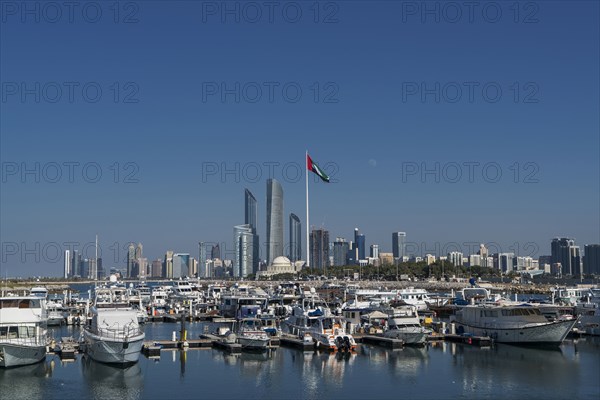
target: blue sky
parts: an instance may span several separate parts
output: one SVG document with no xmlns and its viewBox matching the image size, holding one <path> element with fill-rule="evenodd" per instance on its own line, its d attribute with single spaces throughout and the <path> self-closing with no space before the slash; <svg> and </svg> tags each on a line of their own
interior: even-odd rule
<svg viewBox="0 0 600 400">
<path fill-rule="evenodd" d="M 258 198 L 261 241 L 265 240 L 266 181 L 272 164 L 275 178 L 283 184 L 286 227 L 289 212 L 297 213 L 304 222 L 304 176 L 295 179 L 298 166 L 303 167 L 305 150 L 338 181 L 327 185 L 311 180 L 311 225 L 327 227 L 331 237 L 351 237 L 355 226 L 384 251 L 391 251 L 391 232 L 404 230 L 416 253 L 443 251 L 458 243 L 465 252 L 475 242 L 498 244 L 502 250 L 537 256 L 550 253 L 550 240 L 556 236 L 571 236 L 581 245 L 600 242 L 599 133 L 599 3 L 592 1 L 488 2 L 477 2 L 472 12 L 463 3 L 366 1 L 312 2 L 273 2 L 273 15 L 262 2 L 121 1 L 116 15 L 113 2 L 79 2 L 74 10 L 50 8 L 39 2 L 2 2 L 0 11 L 1 145 L 2 176 L 0 206 L 3 275 L 60 275 L 63 261 L 53 253 L 67 242 L 88 243 L 99 233 L 106 266 L 120 266 L 125 253 L 107 249 L 115 242 L 120 249 L 130 241 L 143 242 L 146 257 L 156 259 L 169 249 L 198 255 L 198 241 L 217 242 L 231 249 L 232 226 L 243 222 L 243 194 L 246 187 Z M 23 169 L 39 170 L 39 182 L 34 173 L 22 175 Z M 240 171 L 221 176 L 222 168 Z"/>
</svg>

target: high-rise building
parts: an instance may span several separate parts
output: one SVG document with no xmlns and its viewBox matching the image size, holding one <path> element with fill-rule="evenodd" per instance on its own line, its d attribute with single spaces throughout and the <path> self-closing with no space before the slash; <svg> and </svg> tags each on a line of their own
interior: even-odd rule
<svg viewBox="0 0 600 400">
<path fill-rule="evenodd" d="M 190 275 L 189 267 L 190 261 L 190 255 L 187 253 L 173 253 L 172 264 L 173 278 L 178 278 L 185 277 Z"/>
<path fill-rule="evenodd" d="M 496 256 L 498 256 L 498 269 L 503 273 L 509 273 L 515 270 L 516 264 L 515 266 L 515 261 L 516 261 L 514 253 L 500 253 Z"/>
<path fill-rule="evenodd" d="M 170 251 L 167 251 L 164 258 L 163 269 L 163 277 L 168 278 L 166 279 L 171 279 L 174 277 L 173 272 L 173 257 L 174 255 L 173 251 L 169 250 Z"/>
<path fill-rule="evenodd" d="M 143 256 L 143 245 L 140 243 L 139 242 L 135 250 L 135 258 L 142 258 Z"/>
<path fill-rule="evenodd" d="M 250 274 L 256 272 L 255 267 L 257 264 L 254 259 L 255 240 L 258 236 L 253 233 L 253 227 L 249 224 L 234 226 L 234 249 L 235 253 L 233 263 L 233 276 L 237 278 L 242 278 L 246 277 Z"/>
<path fill-rule="evenodd" d="M 162 262 L 161 258 L 156 260 L 152 261 L 151 270 L 151 274 L 150 272 L 151 277 L 156 278 L 161 277 L 162 275 Z"/>
<path fill-rule="evenodd" d="M 72 255 L 72 260 L 71 264 L 72 272 L 71 276 L 74 276 L 81 277 L 81 257 L 78 252 L 78 250 L 73 250 Z"/>
<path fill-rule="evenodd" d="M 267 262 L 270 266 L 276 257 L 283 256 L 284 239 L 283 214 L 283 190 L 281 185 L 276 179 L 267 179 L 267 228 L 266 232 L 267 236 Z"/>
<path fill-rule="evenodd" d="M 491 267 L 491 265 L 488 265 L 487 260 L 489 255 L 489 251 L 488 250 L 484 244 L 480 244 L 480 247 L 478 253 L 481 257 L 480 258 L 480 266 L 483 267 Z"/>
<path fill-rule="evenodd" d="M 584 246 L 584 265 L 583 270 L 585 274 L 589 274 L 600 275 L 600 244 L 590 244 Z"/>
<path fill-rule="evenodd" d="M 218 243 L 217 244 L 212 246 L 211 253 L 211 259 L 221 259 L 221 256 L 220 247 Z"/>
<path fill-rule="evenodd" d="M 393 232 L 392 237 L 392 251 L 394 258 L 398 258 L 402 259 L 405 255 L 405 250 L 406 232 Z"/>
<path fill-rule="evenodd" d="M 245 215 L 244 224 L 251 225 L 256 231 L 257 227 L 257 203 L 256 199 L 252 193 L 247 189 L 245 189 Z M 216 257 L 219 258 L 221 257 Z"/>
<path fill-rule="evenodd" d="M 579 275 L 581 272 L 581 259 L 579 246 L 575 246 L 575 240 L 568 238 L 554 238 L 551 243 L 551 248 L 552 264 L 560 263 L 562 268 L 562 275 Z"/>
<path fill-rule="evenodd" d="M 289 217 L 289 259 L 293 262 L 297 261 L 302 259 L 301 240 L 301 223 L 299 217 L 292 212 Z"/>
<path fill-rule="evenodd" d="M 131 277 L 132 275 L 133 266 L 135 258 L 136 249 L 133 243 L 130 243 L 128 247 L 127 260 L 127 266 L 126 277 Z"/>
<path fill-rule="evenodd" d="M 349 243 L 343 238 L 338 237 L 333 244 L 333 266 L 343 266 L 348 265 L 347 257 L 349 250 Z"/>
<path fill-rule="evenodd" d="M 322 229 L 313 229 L 310 235 L 310 253 L 311 257 L 310 266 L 312 268 L 323 270 L 328 266 L 329 256 L 329 231 Z"/>
<path fill-rule="evenodd" d="M 370 257 L 373 258 L 378 258 L 379 256 L 379 246 L 375 244 L 374 244 L 370 246 Z"/>
<path fill-rule="evenodd" d="M 459 252 L 449 252 L 447 256 L 448 261 L 449 261 L 455 266 L 462 266 L 463 264 L 463 253 Z"/>
<path fill-rule="evenodd" d="M 200 276 L 205 277 L 210 277 L 207 273 L 207 258 L 208 260 L 207 253 L 207 244 L 203 242 L 199 242 L 199 257 L 198 261 L 199 265 L 199 270 Z M 211 249 L 211 258 L 212 256 L 212 252 L 214 248 L 214 245 Z M 220 249 L 219 252 L 220 254 Z"/>
<path fill-rule="evenodd" d="M 72 261 L 71 257 L 70 250 L 66 249 L 64 253 L 64 278 L 66 279 L 72 276 Z"/>
</svg>

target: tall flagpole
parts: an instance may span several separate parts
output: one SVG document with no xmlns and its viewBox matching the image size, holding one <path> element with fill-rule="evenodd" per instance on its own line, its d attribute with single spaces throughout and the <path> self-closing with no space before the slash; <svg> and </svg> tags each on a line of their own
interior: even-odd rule
<svg viewBox="0 0 600 400">
<path fill-rule="evenodd" d="M 308 182 L 308 166 L 307 162 L 308 158 L 308 152 L 306 151 L 305 157 L 306 171 L 305 169 L 306 181 L 306 267 L 310 267 L 310 247 L 309 226 L 309 205 Z"/>
</svg>

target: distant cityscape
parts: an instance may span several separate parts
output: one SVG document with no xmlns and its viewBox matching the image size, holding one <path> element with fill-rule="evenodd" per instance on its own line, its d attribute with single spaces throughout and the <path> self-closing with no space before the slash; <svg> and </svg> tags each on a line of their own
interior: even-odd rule
<svg viewBox="0 0 600 400">
<path fill-rule="evenodd" d="M 164 257 L 151 261 L 144 257 L 142 243 L 130 243 L 127 250 L 126 265 L 104 268 L 101 258 L 85 258 L 76 250 L 64 250 L 64 278 L 102 279 L 111 274 L 117 274 L 124 278 L 141 279 L 151 278 L 174 279 L 189 277 L 224 279 L 231 278 L 239 279 L 253 277 L 257 279 L 282 274 L 296 274 L 309 267 L 314 274 L 325 273 L 328 267 L 341 267 L 392 266 L 410 262 L 430 265 L 441 262 L 459 266 L 471 267 L 475 266 L 491 268 L 505 274 L 515 273 L 533 276 L 547 274 L 558 277 L 580 277 L 586 275 L 600 275 L 600 244 L 588 244 L 584 246 L 584 254 L 572 238 L 558 237 L 551 240 L 551 254 L 537 257 L 520 256 L 512 252 L 492 252 L 482 243 L 475 254 L 464 254 L 459 251 L 452 251 L 444 255 L 427 254 L 423 255 L 407 254 L 407 232 L 391 232 L 391 252 L 381 252 L 379 244 L 371 244 L 367 255 L 365 235 L 355 228 L 350 242 L 343 237 L 337 237 L 331 242 L 329 231 L 323 228 L 312 228 L 309 237 L 310 253 L 309 266 L 303 258 L 302 247 L 302 222 L 294 212 L 289 214 L 288 223 L 289 227 L 288 242 L 284 241 L 284 191 L 277 179 L 268 179 L 266 190 L 266 258 L 260 259 L 260 241 L 257 233 L 258 215 L 258 201 L 249 189 L 244 190 L 244 223 L 233 227 L 233 251 L 224 256 L 219 244 L 207 241 L 198 243 L 198 259 L 187 253 L 166 250 Z"/>
</svg>

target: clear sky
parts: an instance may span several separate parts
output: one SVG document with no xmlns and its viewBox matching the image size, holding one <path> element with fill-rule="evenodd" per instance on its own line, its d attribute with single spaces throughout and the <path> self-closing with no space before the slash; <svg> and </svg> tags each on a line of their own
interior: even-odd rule
<svg viewBox="0 0 600 400">
<path fill-rule="evenodd" d="M 0 205 L 3 276 L 61 275 L 65 242 L 90 243 L 99 234 L 105 267 L 123 267 L 127 242 L 143 242 L 145 256 L 153 260 L 170 250 L 198 255 L 198 241 L 221 243 L 221 248 L 232 250 L 233 226 L 244 222 L 243 189 L 251 189 L 258 201 L 261 243 L 265 236 L 266 180 L 271 175 L 283 184 L 287 241 L 289 212 L 305 217 L 304 151 L 332 175 L 333 184 L 310 181 L 311 224 L 329 229 L 332 240 L 338 236 L 351 240 L 355 226 L 383 251 L 391 251 L 391 232 L 404 230 L 415 254 L 439 253 L 459 247 L 467 254 L 475 242 L 490 243 L 502 250 L 536 256 L 550 254 L 550 240 L 556 236 L 574 237 L 579 245 L 600 242 L 599 133 L 599 3 L 595 1 L 516 1 L 486 2 L 339 1 L 253 2 L 141 1 L 127 2 L 10 2 L 0 2 L 1 145 L 2 177 Z"/>
</svg>

